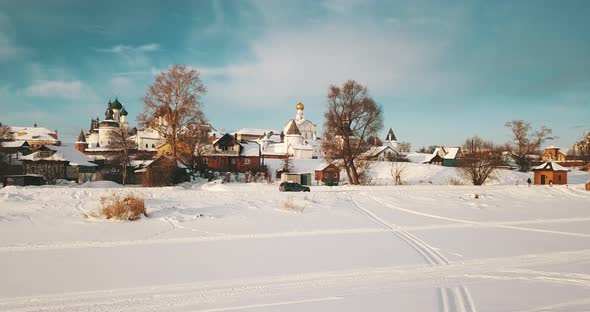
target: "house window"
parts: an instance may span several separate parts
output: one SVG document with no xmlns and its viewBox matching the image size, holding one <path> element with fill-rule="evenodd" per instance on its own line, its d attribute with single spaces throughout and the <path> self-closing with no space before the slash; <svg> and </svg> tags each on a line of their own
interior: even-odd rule
<svg viewBox="0 0 590 312">
<path fill-rule="evenodd" d="M 247 158 L 244 160 L 244 164 L 246 165 L 250 165 L 251 164 L 251 160 Z"/>
<path fill-rule="evenodd" d="M 208 165 L 209 163 L 209 159 L 208 158 L 204 158 L 203 160 L 204 164 Z"/>
<path fill-rule="evenodd" d="M 148 148 L 148 144 L 145 144 L 145 148 Z"/>
<path fill-rule="evenodd" d="M 155 144 L 152 144 L 152 148 L 155 148 Z"/>
</svg>

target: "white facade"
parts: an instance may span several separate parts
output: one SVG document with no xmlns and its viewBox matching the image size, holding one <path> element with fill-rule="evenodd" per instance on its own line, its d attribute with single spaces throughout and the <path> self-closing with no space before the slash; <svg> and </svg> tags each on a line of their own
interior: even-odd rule
<svg viewBox="0 0 590 312">
<path fill-rule="evenodd" d="M 316 126 L 313 122 L 306 120 L 303 112 L 305 106 L 301 103 L 297 103 L 296 108 L 297 112 L 295 118 L 288 121 L 283 128 L 281 134 L 266 132 L 267 135 L 255 141 L 261 145 L 261 154 L 264 156 L 287 156 L 294 159 L 306 159 L 321 158 L 321 141 L 317 139 Z"/>
</svg>

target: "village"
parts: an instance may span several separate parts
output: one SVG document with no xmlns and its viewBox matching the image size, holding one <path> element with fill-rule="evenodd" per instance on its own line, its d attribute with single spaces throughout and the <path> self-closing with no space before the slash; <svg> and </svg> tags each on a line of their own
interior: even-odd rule
<svg viewBox="0 0 590 312">
<path fill-rule="evenodd" d="M 451 1 L 331 0 L 295 1 L 276 0 L 118 1 L 47 0 L 43 1 L 0 1 L 0 311 L 5 312 L 154 312 L 296 312 L 300 311 L 337 312 L 548 312 L 590 311 L 590 0 Z"/>
<path fill-rule="evenodd" d="M 75 144 L 65 144 L 60 141 L 57 130 L 51 130 L 36 124 L 29 127 L 5 125 L 7 136 L 0 143 L 0 154 L 3 158 L 2 180 L 4 185 L 54 184 L 67 182 L 81 184 L 94 181 L 107 180 L 122 184 L 153 186 L 162 186 L 203 179 L 207 181 L 218 180 L 227 183 L 294 181 L 303 185 L 337 185 L 348 182 L 337 161 L 326 160 L 322 145 L 322 135 L 317 133 L 317 124 L 305 118 L 303 103 L 299 102 L 294 106 L 294 118 L 285 122 L 282 127 L 276 129 L 244 128 L 228 133 L 221 133 L 209 124 L 201 125 L 205 138 L 189 150 L 194 152 L 189 162 L 174 161 L 170 153 L 170 145 L 166 140 L 163 132 L 151 127 L 140 129 L 129 127 L 128 112 L 117 97 L 113 101 L 109 100 L 105 105 L 104 119 L 91 118 L 87 130 L 81 129 Z M 382 140 L 376 136 L 368 137 L 368 145 L 358 158 L 371 164 L 381 162 L 426 164 L 448 167 L 460 167 L 466 151 L 460 146 L 433 146 L 410 152 L 411 143 L 398 141 L 392 127 Z M 526 156 L 534 173 L 533 184 L 568 184 L 567 173 L 573 170 L 590 171 L 589 155 L 590 137 L 590 132 L 585 138 L 564 151 L 552 145 L 539 146 Z M 518 166 L 508 147 L 494 150 L 500 158 L 494 166 L 502 170 L 517 170 Z M 163 170 L 174 170 L 169 179 L 150 180 L 150 177 L 161 177 Z M 371 184 L 369 176 L 364 184 Z M 122 131 L 124 143 L 120 143 Z"/>
</svg>

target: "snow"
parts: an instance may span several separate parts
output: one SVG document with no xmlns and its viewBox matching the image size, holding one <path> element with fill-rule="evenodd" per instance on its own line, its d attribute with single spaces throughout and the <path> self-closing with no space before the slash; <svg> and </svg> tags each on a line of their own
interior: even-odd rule
<svg viewBox="0 0 590 312">
<path fill-rule="evenodd" d="M 59 141 L 52 135 L 56 135 L 55 131 L 50 130 L 46 128 L 40 127 L 16 127 L 14 126 L 9 128 L 11 128 L 11 132 L 14 132 L 14 139 L 18 141 L 47 141 L 56 143 Z"/>
<path fill-rule="evenodd" d="M 260 156 L 260 147 L 258 143 L 254 142 L 241 142 L 240 145 L 242 146 L 242 150 L 240 155 L 245 157 L 252 156 Z"/>
<path fill-rule="evenodd" d="M 27 141 L 11 141 L 7 142 L 0 142 L 0 147 L 5 148 L 13 148 L 22 147 L 25 143 Z"/>
<path fill-rule="evenodd" d="M 124 187 L 112 182 L 92 182 L 77 186 L 5 187 L 0 193 L 0 311 L 11 311 L 393 311 L 590 311 L 590 194 L 582 184 L 535 186 L 510 182 L 530 175 L 504 170 L 493 186 L 450 186 L 445 179 L 455 176 L 454 168 L 409 163 L 407 180 L 427 182 L 405 186 L 313 186 L 310 193 L 280 193 L 277 184 L 224 184 L 219 182 L 159 188 Z M 145 199 L 149 217 L 133 222 L 114 222 L 87 217 L 98 211 L 100 198 L 113 193 L 124 194 L 132 193 Z M 313 171 L 323 160 L 294 160 L 296 171 Z M 577 180 L 590 179 L 588 173 L 573 170 L 570 175 Z M 388 163 L 378 163 L 371 170 L 380 170 L 384 180 Z M 267 160 L 273 167 L 282 165 L 282 160 Z M 291 200 L 299 212 L 285 208 Z"/>
<path fill-rule="evenodd" d="M 45 147 L 55 152 L 51 156 L 47 157 L 40 157 L 40 151 L 24 156 L 20 157 L 20 160 L 24 160 L 37 161 L 41 160 L 62 161 L 69 161 L 69 165 L 74 166 L 94 167 L 98 165 L 91 162 L 92 158 L 89 157 L 77 150 L 71 147 L 67 146 L 61 146 L 45 145 Z"/>
<path fill-rule="evenodd" d="M 571 171 L 555 162 L 546 162 L 538 166 L 532 168 L 533 172 L 535 170 L 551 169 L 554 171 Z"/>
<path fill-rule="evenodd" d="M 415 163 L 424 163 L 430 161 L 434 155 L 435 154 L 423 153 L 411 153 L 406 156 L 406 157 L 410 162 Z"/>
<path fill-rule="evenodd" d="M 273 132 L 275 134 L 280 134 L 280 131 L 268 129 L 250 128 L 244 128 L 235 132 L 235 133 L 245 135 L 261 136 L 265 134 L 270 134 L 268 133 Z"/>
</svg>

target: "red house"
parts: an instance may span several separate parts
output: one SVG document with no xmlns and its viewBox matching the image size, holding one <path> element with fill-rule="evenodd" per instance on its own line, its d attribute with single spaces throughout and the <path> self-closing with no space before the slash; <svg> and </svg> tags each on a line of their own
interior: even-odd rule
<svg viewBox="0 0 590 312">
<path fill-rule="evenodd" d="M 205 154 L 204 158 L 204 162 L 209 170 L 220 172 L 245 172 L 249 171 L 256 172 L 260 170 L 261 166 L 260 147 L 258 143 L 254 142 L 240 142 L 233 136 L 229 134 L 226 134 L 213 142 L 210 152 Z"/>
</svg>

